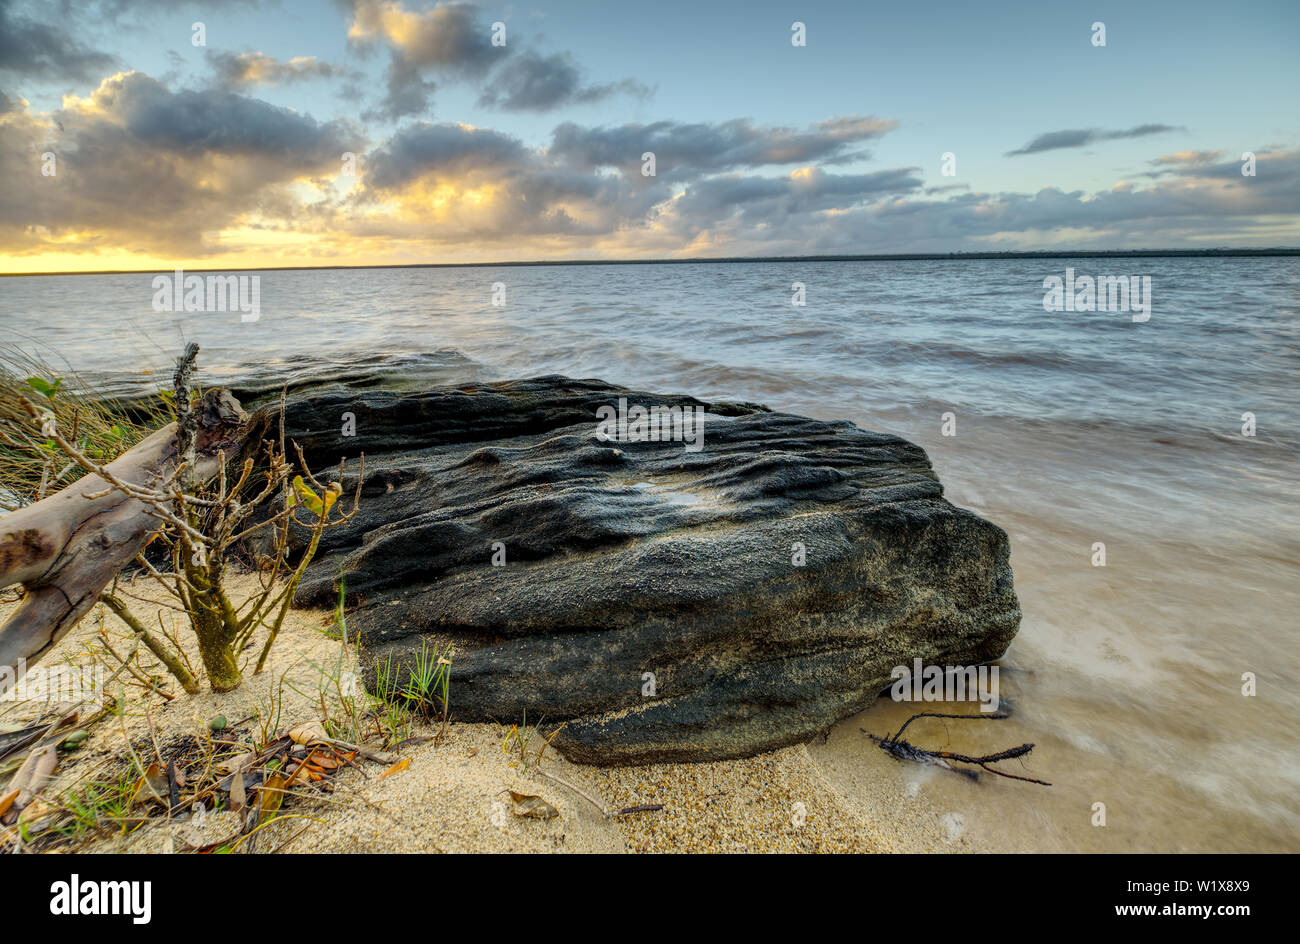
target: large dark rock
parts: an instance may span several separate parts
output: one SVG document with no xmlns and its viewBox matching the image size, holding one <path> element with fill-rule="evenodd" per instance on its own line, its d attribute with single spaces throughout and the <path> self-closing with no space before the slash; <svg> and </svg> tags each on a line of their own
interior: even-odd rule
<svg viewBox="0 0 1300 944">
<path fill-rule="evenodd" d="M 896 437 L 735 403 L 709 404 L 702 450 L 688 451 L 682 442 L 605 442 L 597 439 L 597 407 L 618 404 L 707 406 L 698 400 L 625 391 L 603 383 L 554 376 L 410 394 L 345 390 L 291 399 L 286 426 L 318 469 L 364 450 L 367 462 L 361 512 L 349 526 L 330 532 L 297 595 L 300 604 L 330 605 L 341 565 L 369 685 L 377 664 L 410 665 L 427 645 L 454 644 L 450 707 L 456 720 L 567 722 L 553 744 L 572 760 L 606 764 L 733 758 L 799 742 L 866 706 L 891 681 L 890 670 L 920 657 L 926 664 L 971 665 L 1002 655 L 1020 622 L 1004 531 L 947 501 L 922 449 Z M 355 437 L 342 437 L 344 413 L 355 416 Z M 493 545 L 505 547 L 505 566 L 492 566 Z M 807 563 L 793 563 L 802 545 Z"/>
</svg>

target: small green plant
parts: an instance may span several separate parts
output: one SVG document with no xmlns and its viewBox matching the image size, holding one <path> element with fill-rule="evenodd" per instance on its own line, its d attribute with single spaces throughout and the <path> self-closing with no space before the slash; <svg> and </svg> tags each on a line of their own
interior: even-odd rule
<svg viewBox="0 0 1300 944">
<path fill-rule="evenodd" d="M 53 399 L 56 395 L 62 383 L 62 378 L 56 378 L 51 382 L 39 377 L 32 377 L 26 378 L 26 383 L 34 390 L 40 393 L 48 399 Z"/>
<path fill-rule="evenodd" d="M 520 724 L 513 725 L 507 730 L 502 742 L 502 752 L 509 754 L 517 754 L 518 762 L 512 761 L 510 766 L 516 766 L 525 770 L 539 768 L 544 754 L 560 731 L 566 726 L 563 722 L 548 735 L 543 734 L 544 718 L 530 727 L 527 720 L 527 713 L 525 709 Z M 529 747 L 535 739 L 540 742 L 533 756 L 529 757 Z"/>
<path fill-rule="evenodd" d="M 259 733 L 254 743 L 255 750 L 261 752 L 278 736 L 283 706 L 283 691 L 286 684 L 287 669 L 281 675 L 274 689 L 269 692 L 264 703 L 259 697 L 253 719 L 258 725 Z"/>
<path fill-rule="evenodd" d="M 341 574 L 332 630 L 322 630 L 328 637 L 339 641 L 338 655 L 332 666 L 313 665 L 319 673 L 320 682 L 316 695 L 327 732 L 333 737 L 353 743 L 377 739 L 390 748 L 412 737 L 415 713 L 431 716 L 441 713 L 441 728 L 437 736 L 444 735 L 449 717 L 450 645 L 443 651 L 424 643 L 414 662 L 405 666 L 394 659 L 391 653 L 376 663 L 374 684 L 369 692 L 361 688 L 355 674 L 346 668 L 348 640 L 345 608 L 346 580 Z"/>
<path fill-rule="evenodd" d="M 432 715 L 440 709 L 445 721 L 449 705 L 450 660 L 451 646 L 441 655 L 436 647 L 430 648 L 427 642 L 423 640 L 420 653 L 408 669 L 407 680 L 401 691 L 402 697 L 411 702 L 424 714 Z"/>
<path fill-rule="evenodd" d="M 382 663 L 376 663 L 376 679 L 367 714 L 374 722 L 386 745 L 400 742 L 410 736 L 412 726 L 413 712 L 410 706 L 399 698 L 402 687 L 399 681 L 399 667 L 394 664 L 390 653 Z"/>
<path fill-rule="evenodd" d="M 113 781 L 93 781 L 78 789 L 64 793 L 59 804 L 65 815 L 57 820 L 48 833 L 76 839 L 109 831 L 126 832 L 142 820 L 131 813 L 137 791 L 135 777 L 124 775 Z"/>
</svg>

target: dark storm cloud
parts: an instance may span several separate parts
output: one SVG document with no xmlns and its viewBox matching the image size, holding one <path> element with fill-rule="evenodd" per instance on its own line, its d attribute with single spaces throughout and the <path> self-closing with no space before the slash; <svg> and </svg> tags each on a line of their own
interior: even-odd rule
<svg viewBox="0 0 1300 944">
<path fill-rule="evenodd" d="M 1109 131 L 1098 129 L 1086 129 L 1064 130 L 1041 134 L 1019 149 L 1007 152 L 1005 156 L 1020 156 L 1052 150 L 1075 148 L 1101 141 L 1128 139 L 1176 131 L 1187 131 L 1184 127 L 1153 123 L 1140 125 L 1126 130 Z"/>
</svg>

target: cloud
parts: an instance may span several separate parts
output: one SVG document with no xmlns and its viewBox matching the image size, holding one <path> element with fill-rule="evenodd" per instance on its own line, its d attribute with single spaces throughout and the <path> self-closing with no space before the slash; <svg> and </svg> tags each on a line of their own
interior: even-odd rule
<svg viewBox="0 0 1300 944">
<path fill-rule="evenodd" d="M 1271 234 L 1300 212 L 1300 151 L 1260 156 L 1257 178 L 1242 178 L 1236 162 L 1188 168 L 1188 176 L 1141 189 L 1130 186 L 1094 193 L 1047 188 L 1033 194 L 955 192 L 936 199 L 926 195 L 918 168 L 898 168 L 844 175 L 818 167 L 802 167 L 782 175 L 705 172 L 684 184 L 584 166 L 549 150 L 530 150 L 515 139 L 496 139 L 484 130 L 451 125 L 434 132 L 399 136 L 375 153 L 403 157 L 401 175 L 372 162 L 371 175 L 382 175 L 392 188 L 367 194 L 373 210 L 336 224 L 353 235 L 388 239 L 389 244 L 428 254 L 469 244 L 492 257 L 525 258 L 566 254 L 631 256 L 712 255 L 782 255 L 1032 248 L 1056 246 L 1130 248 L 1143 246 L 1278 242 Z"/>
<path fill-rule="evenodd" d="M 545 54 L 523 47 L 518 37 L 510 37 L 506 46 L 492 46 L 492 26 L 480 18 L 478 9 L 466 3 L 440 3 L 430 11 L 410 11 L 398 0 L 351 0 L 352 19 L 348 34 L 351 42 L 364 49 L 381 43 L 389 49 L 390 57 L 385 77 L 385 94 L 374 117 L 391 120 L 428 114 L 440 82 L 455 81 L 481 85 L 478 105 L 510 111 L 549 111 L 563 106 L 589 104 L 621 94 L 646 99 L 652 89 L 630 78 L 608 83 L 586 84 L 572 54 L 565 52 Z"/>
<path fill-rule="evenodd" d="M 1300 152 L 1260 148 L 1255 151 L 1257 177 L 1244 178 L 1241 173 L 1243 163 L 1238 160 L 1232 159 L 1215 163 L 1198 161 L 1185 163 L 1174 171 L 1175 176 L 1193 186 L 1200 186 L 1213 182 L 1239 184 L 1258 192 L 1282 196 L 1280 191 L 1287 186 L 1297 187 L 1296 199 L 1285 199 L 1284 205 L 1291 206 L 1300 201 Z M 1225 153 L 1220 151 L 1213 154 Z"/>
<path fill-rule="evenodd" d="M 852 116 L 824 121 L 802 131 L 759 127 L 746 120 L 697 125 L 660 124 L 599 129 L 567 123 L 556 129 L 550 148 L 531 149 L 514 137 L 461 124 L 415 124 L 402 129 L 365 159 L 366 183 L 349 208 L 354 217 L 334 221 L 353 232 L 447 245 L 468 242 L 517 246 L 520 239 L 544 239 L 548 245 L 578 247 L 612 239 L 627 247 L 670 251 L 719 226 L 759 230 L 845 211 L 888 196 L 899 197 L 918 191 L 922 185 L 917 167 L 838 175 L 807 165 L 780 176 L 727 173 L 730 169 L 789 163 L 809 156 L 836 163 L 862 141 L 885 133 L 894 122 Z M 642 177 L 639 164 L 646 141 L 675 156 L 672 174 Z M 615 167 L 614 151 L 631 148 L 629 166 Z"/>
<path fill-rule="evenodd" d="M 217 250 L 210 237 L 259 217 L 289 227 L 302 210 L 302 198 L 291 187 L 316 175 L 333 175 L 340 170 L 343 151 L 362 152 L 365 140 L 357 129 L 344 122 L 321 123 L 304 114 L 220 89 L 171 91 L 146 74 L 131 72 L 108 77 L 88 98 L 65 98 L 64 107 L 50 114 L 33 114 L 23 108 L 0 117 L 0 176 L 32 183 L 14 189 L 0 207 L 0 241 L 12 252 L 33 252 L 74 242 L 82 250 L 123 247 L 169 254 L 204 254 Z M 57 175 L 41 177 L 38 156 L 48 150 L 57 156 Z"/>
<path fill-rule="evenodd" d="M 85 81 L 92 80 L 117 64 L 113 56 L 91 49 L 72 38 L 65 25 L 54 26 L 17 12 L 11 0 L 0 0 L 0 72 L 29 79 L 40 79 Z M 40 15 L 47 16 L 50 11 L 45 8 Z"/>
<path fill-rule="evenodd" d="M 734 169 L 816 162 L 832 164 L 846 160 L 862 142 L 886 133 L 896 123 L 873 118 L 847 117 L 819 122 L 802 131 L 758 126 L 745 119 L 719 123 L 631 125 L 595 129 L 566 122 L 555 129 L 549 148 L 531 149 L 513 136 L 464 124 L 420 122 L 404 127 L 364 158 L 365 185 L 335 221 L 340 226 L 360 226 L 368 235 L 386 230 L 404 239 L 498 242 L 532 236 L 555 240 L 637 234 L 644 239 L 668 239 L 672 232 L 697 232 L 719 218 L 737 215 L 752 221 L 854 206 L 876 195 L 912 192 L 922 185 L 913 168 L 852 175 L 833 175 L 807 165 L 783 177 L 727 175 Z M 641 175 L 641 154 L 656 148 L 662 172 L 651 178 Z"/>
<path fill-rule="evenodd" d="M 874 117 L 839 116 L 802 127 L 766 126 L 747 119 L 690 123 L 667 121 L 600 126 L 560 123 L 541 147 L 498 129 L 453 122 L 410 121 L 368 150 L 363 131 L 346 121 L 323 122 L 226 86 L 175 89 L 141 72 L 106 77 L 87 97 L 66 96 L 60 109 L 34 113 L 21 97 L 0 94 L 0 176 L 14 182 L 0 208 L 0 249 L 11 253 L 136 251 L 157 259 L 212 258 L 284 244 L 295 261 L 410 261 L 447 258 L 551 258 L 568 256 L 787 255 L 1009 248 L 1280 243 L 1275 233 L 1294 233 L 1300 209 L 1300 152 L 1257 150 L 1257 177 L 1242 178 L 1239 164 L 1216 151 L 1178 151 L 1149 161 L 1164 176 L 1145 187 L 1127 184 L 1094 194 L 1049 187 L 1034 193 L 982 193 L 946 179 L 927 188 L 920 168 L 846 169 L 898 122 Z M 247 53 L 232 63 L 263 77 L 294 64 Z M 342 152 L 359 153 L 357 180 L 338 180 Z M 57 154 L 58 176 L 40 176 L 41 153 Z M 641 176 L 641 154 L 655 151 L 658 175 Z M 580 79 L 562 84 L 570 100 L 584 85 Z M 257 262 L 281 262 L 285 257 L 264 253 Z"/>
<path fill-rule="evenodd" d="M 173 93 L 155 79 L 134 71 L 106 79 L 90 98 L 87 112 L 97 120 L 111 119 L 139 145 L 158 148 L 165 153 L 192 155 L 251 156 L 286 160 L 306 167 L 340 159 L 338 154 L 347 149 L 343 124 L 336 122 L 321 124 L 307 116 L 250 97 L 223 90 L 181 90 Z"/>
<path fill-rule="evenodd" d="M 1060 149 L 1075 148 L 1101 141 L 1128 139 L 1176 131 L 1187 131 L 1184 127 L 1159 124 L 1143 124 L 1127 130 L 1108 131 L 1096 129 L 1063 130 L 1041 134 L 1019 149 L 1007 152 L 1004 156 L 1018 156 Z"/>
<path fill-rule="evenodd" d="M 927 196 L 955 191 L 967 191 L 971 189 L 970 184 L 965 182 L 928 187 L 922 192 Z"/>
<path fill-rule="evenodd" d="M 681 123 L 669 121 L 587 129 L 567 121 L 553 131 L 550 153 L 583 168 L 612 167 L 628 170 L 640 166 L 644 152 L 655 153 L 657 174 L 675 178 L 686 178 L 706 172 L 718 172 L 769 165 L 820 163 L 835 164 L 865 158 L 869 153 L 855 146 L 880 137 L 897 127 L 897 121 L 857 116 L 822 121 L 802 131 L 781 127 L 762 128 L 746 118 L 717 123 Z"/>
<path fill-rule="evenodd" d="M 1171 176 L 1199 173 L 1198 168 L 1202 168 L 1221 158 L 1226 152 L 1220 149 L 1215 150 L 1181 151 L 1156 157 L 1146 163 L 1158 169 L 1137 175 L 1149 179 L 1159 179 Z"/>
<path fill-rule="evenodd" d="M 490 31 L 479 24 L 477 8 L 467 3 L 438 3 L 433 9 L 420 12 L 407 11 L 398 0 L 355 0 L 352 4 L 353 20 L 347 33 L 350 40 L 363 43 L 381 38 L 389 43 L 405 64 L 414 67 L 430 66 L 443 70 L 457 70 L 465 73 L 483 75 L 496 61 L 498 47 L 491 46 Z"/>
<path fill-rule="evenodd" d="M 173 13 L 179 5 L 177 0 L 57 0 L 59 8 L 65 15 L 83 19 L 98 18 L 111 23 L 122 21 L 129 22 L 154 16 L 158 12 Z M 202 9 L 209 12 L 230 9 L 250 8 L 256 9 L 260 0 L 203 0 Z M 45 0 L 32 0 L 37 3 L 50 4 Z"/>
<path fill-rule="evenodd" d="M 830 210 L 842 211 L 888 194 L 901 194 L 919 191 L 922 186 L 918 168 L 901 168 L 862 174 L 844 175 L 830 174 L 812 167 L 799 169 L 783 177 L 722 175 L 705 178 L 689 186 L 673 204 L 674 213 L 694 219 L 705 227 L 733 213 L 747 213 L 756 221 L 770 225 L 784 217 Z"/>
<path fill-rule="evenodd" d="M 922 189 L 919 168 L 898 168 L 862 174 L 833 174 L 814 167 L 803 167 L 781 177 L 727 174 L 706 177 L 692 184 L 662 208 L 656 222 L 662 228 L 674 234 L 679 245 L 692 244 L 706 234 L 714 246 L 750 239 L 755 246 L 783 238 L 794 231 L 804 236 L 826 225 L 835 217 L 861 210 L 884 198 L 899 198 Z M 786 251 L 802 252 L 791 245 Z"/>
<path fill-rule="evenodd" d="M 247 87 L 260 84 L 269 85 L 280 85 L 310 79 L 328 79 L 354 76 L 353 71 L 328 63 L 319 61 L 314 57 L 295 57 L 283 62 L 260 52 L 233 53 L 226 51 L 208 51 L 208 59 L 221 85 L 232 88 Z"/>
<path fill-rule="evenodd" d="M 390 49 L 390 59 L 386 76 L 386 94 L 381 104 L 380 116 L 392 119 L 425 113 L 438 84 L 425 74 L 448 75 L 463 79 L 482 78 L 504 53 L 504 48 L 491 46 L 491 30 L 478 21 L 478 9 L 467 3 L 440 3 L 431 10 L 417 12 L 407 11 L 398 0 L 353 0 L 351 6 L 353 17 L 348 34 L 349 41 L 365 47 L 382 41 Z"/>
<path fill-rule="evenodd" d="M 421 178 L 440 180 L 463 177 L 472 173 L 496 174 L 527 161 L 528 151 L 519 140 L 499 132 L 453 123 L 434 124 L 417 122 L 402 129 L 380 148 L 366 157 L 366 184 L 372 190 L 389 191 L 402 188 Z"/>
<path fill-rule="evenodd" d="M 347 210 L 357 215 L 335 221 L 355 232 L 370 234 L 382 232 L 405 239 L 452 243 L 470 241 L 500 242 L 533 236 L 552 239 L 593 237 L 642 222 L 655 204 L 671 196 L 667 184 L 653 183 L 649 188 L 620 174 L 600 174 L 552 159 L 548 152 L 530 149 L 516 138 L 495 131 L 451 123 L 418 123 L 405 127 L 364 159 L 365 185 Z"/>
<path fill-rule="evenodd" d="M 1237 162 L 1186 169 L 1185 176 L 1144 188 L 1119 188 L 1091 194 L 1048 187 L 1036 193 L 964 194 L 945 200 L 884 200 L 860 210 L 834 216 L 802 233 L 798 226 L 787 227 L 781 238 L 803 242 L 821 252 L 953 251 L 985 248 L 1032 249 L 1064 244 L 1077 248 L 1125 248 L 1238 244 L 1253 245 L 1294 243 L 1294 217 L 1300 213 L 1300 150 L 1260 156 L 1255 178 L 1243 178 Z M 1272 234 L 1279 229 L 1293 233 L 1289 240 Z"/>
<path fill-rule="evenodd" d="M 496 107 L 509 111 L 548 111 L 566 105 L 593 103 L 620 93 L 644 99 L 650 96 L 651 90 L 643 84 L 630 79 L 597 85 L 582 85 L 580 71 L 569 53 L 557 53 L 547 56 L 528 50 L 511 59 L 497 70 L 479 98 L 479 106 Z"/>
<path fill-rule="evenodd" d="M 1170 165 L 1203 165 L 1211 162 L 1222 156 L 1225 152 L 1221 150 L 1214 150 L 1210 151 L 1180 151 L 1172 154 L 1159 156 L 1148 163 L 1155 166 Z"/>
</svg>

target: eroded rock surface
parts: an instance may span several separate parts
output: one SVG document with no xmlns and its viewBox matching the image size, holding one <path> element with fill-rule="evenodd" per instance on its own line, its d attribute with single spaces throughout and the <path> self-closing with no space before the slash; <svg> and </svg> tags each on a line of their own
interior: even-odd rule
<svg viewBox="0 0 1300 944">
<path fill-rule="evenodd" d="M 450 703 L 456 719 L 567 723 L 553 744 L 571 759 L 604 765 L 732 758 L 800 742 L 865 706 L 891 681 L 890 670 L 920 657 L 927 664 L 970 665 L 1001 656 L 1020 623 L 1005 532 L 947 500 L 923 450 L 897 437 L 736 403 L 708 404 L 553 376 L 407 394 L 350 390 L 292 398 L 286 426 L 318 470 L 365 450 L 367 464 L 361 514 L 348 526 L 329 533 L 297 596 L 302 604 L 331 605 L 340 568 L 346 573 L 350 630 L 359 634 L 369 685 L 380 663 L 406 667 L 429 645 L 455 644 Z M 688 451 L 682 442 L 608 442 L 597 439 L 597 408 L 626 403 L 707 407 L 702 450 Z M 355 416 L 355 437 L 342 437 L 345 412 Z M 505 566 L 493 566 L 494 545 L 504 546 Z"/>
</svg>

